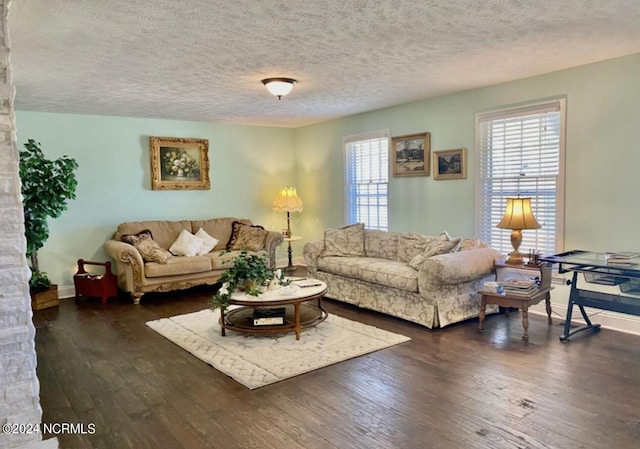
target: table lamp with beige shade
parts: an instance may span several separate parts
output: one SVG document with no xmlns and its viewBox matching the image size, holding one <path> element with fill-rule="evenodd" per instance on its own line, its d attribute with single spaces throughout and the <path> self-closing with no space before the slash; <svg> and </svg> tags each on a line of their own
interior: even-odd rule
<svg viewBox="0 0 640 449">
<path fill-rule="evenodd" d="M 498 228 L 512 230 L 510 238 L 514 251 L 510 253 L 506 263 L 515 265 L 519 265 L 523 264 L 523 256 L 518 250 L 522 241 L 522 229 L 537 229 L 541 227 L 534 217 L 531 207 L 531 197 L 514 197 L 507 198 L 507 203 L 505 213 L 502 219 L 497 225 Z"/>
</svg>

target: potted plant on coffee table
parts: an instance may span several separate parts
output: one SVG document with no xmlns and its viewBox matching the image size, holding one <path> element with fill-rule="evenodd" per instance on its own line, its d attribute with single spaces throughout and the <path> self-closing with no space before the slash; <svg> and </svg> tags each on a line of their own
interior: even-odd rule
<svg viewBox="0 0 640 449">
<path fill-rule="evenodd" d="M 236 290 L 243 290 L 247 295 L 257 296 L 265 290 L 274 279 L 281 285 L 286 285 L 287 282 L 282 275 L 280 270 L 274 270 L 268 266 L 268 262 L 265 256 L 250 253 L 247 251 L 241 251 L 238 256 L 232 259 L 230 267 L 222 275 L 219 280 L 222 285 L 211 300 L 212 308 L 228 308 L 230 297 Z"/>
<path fill-rule="evenodd" d="M 24 145 L 24 150 L 20 151 L 19 172 L 22 184 L 21 190 L 23 198 L 23 202 L 25 233 L 27 244 L 26 253 L 32 274 L 29 282 L 32 300 L 32 306 L 35 310 L 58 304 L 57 286 L 52 284 L 46 273 L 40 270 L 38 259 L 38 250 L 42 248 L 49 236 L 48 218 L 58 218 L 67 208 L 67 201 L 75 198 L 77 184 L 75 172 L 78 166 L 76 160 L 67 156 L 63 156 L 55 160 L 50 160 L 45 157 L 39 143 L 30 138 Z"/>
</svg>

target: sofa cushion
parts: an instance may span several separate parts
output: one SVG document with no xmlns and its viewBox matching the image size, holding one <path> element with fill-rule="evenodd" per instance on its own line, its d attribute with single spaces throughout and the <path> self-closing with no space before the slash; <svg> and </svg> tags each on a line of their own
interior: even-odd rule
<svg viewBox="0 0 640 449">
<path fill-rule="evenodd" d="M 209 235 L 203 228 L 199 228 L 195 235 L 197 237 L 202 240 L 202 244 L 199 251 L 198 251 L 197 255 L 203 255 L 207 254 L 214 249 L 219 242 L 217 239 Z"/>
<path fill-rule="evenodd" d="M 126 234 L 121 236 L 121 240 L 134 246 L 140 254 L 145 262 L 154 262 L 165 265 L 172 256 L 168 251 L 160 247 L 156 241 L 153 238 L 151 231 L 147 230 L 143 230 L 135 234 L 128 235 Z"/>
<path fill-rule="evenodd" d="M 326 229 L 324 236 L 324 249 L 323 256 L 365 256 L 364 222 L 337 229 Z"/>
<path fill-rule="evenodd" d="M 201 250 L 204 241 L 187 230 L 182 230 L 174 243 L 170 246 L 169 250 L 173 255 L 191 257 L 196 255 Z"/>
<path fill-rule="evenodd" d="M 165 264 L 153 263 L 153 262 L 145 264 L 145 275 L 149 278 L 155 278 L 159 277 L 181 275 L 204 272 L 211 271 L 211 260 L 205 256 L 194 256 L 192 257 L 173 257 Z"/>
<path fill-rule="evenodd" d="M 365 229 L 365 252 L 366 256 L 383 258 L 391 260 L 397 260 L 398 244 L 398 233 L 390 232 L 386 231 Z"/>
<path fill-rule="evenodd" d="M 400 234 L 398 238 L 398 255 L 397 260 L 403 262 L 409 263 L 416 256 L 425 252 L 428 245 L 438 237 L 432 236 L 428 236 L 416 233 L 408 233 L 404 234 Z"/>
<path fill-rule="evenodd" d="M 418 292 L 418 273 L 405 263 L 382 258 L 364 257 L 343 257 L 331 256 L 329 257 L 321 257 L 318 261 L 318 269 L 322 271 L 346 277 L 358 279 L 364 281 L 412 292 Z"/>
<path fill-rule="evenodd" d="M 232 231 L 231 236 L 227 245 L 227 249 L 231 251 L 236 250 L 258 251 L 264 248 L 268 232 L 262 226 L 256 225 L 249 225 L 235 220 L 232 224 Z"/>
<path fill-rule="evenodd" d="M 213 237 L 219 241 L 214 248 L 214 250 L 225 250 L 230 239 L 232 231 L 232 223 L 235 221 L 249 225 L 253 223 L 248 219 L 241 219 L 230 217 L 223 217 L 221 218 L 215 218 L 203 220 L 194 220 L 191 222 L 192 230 L 197 230 L 201 228 Z"/>
</svg>

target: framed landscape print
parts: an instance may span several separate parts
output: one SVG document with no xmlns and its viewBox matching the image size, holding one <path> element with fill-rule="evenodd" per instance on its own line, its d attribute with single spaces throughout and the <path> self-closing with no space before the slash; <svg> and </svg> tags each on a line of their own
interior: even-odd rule
<svg viewBox="0 0 640 449">
<path fill-rule="evenodd" d="M 150 149 L 152 190 L 210 190 L 208 150 L 208 140 L 202 139 L 159 137 L 150 137 Z"/>
<path fill-rule="evenodd" d="M 433 156 L 434 176 L 434 180 L 461 179 L 466 179 L 466 148 L 450 150 L 436 151 Z"/>
<path fill-rule="evenodd" d="M 429 176 L 430 148 L 430 133 L 426 133 L 395 137 L 392 138 L 391 154 L 392 166 L 392 173 L 394 177 L 411 176 Z"/>
</svg>

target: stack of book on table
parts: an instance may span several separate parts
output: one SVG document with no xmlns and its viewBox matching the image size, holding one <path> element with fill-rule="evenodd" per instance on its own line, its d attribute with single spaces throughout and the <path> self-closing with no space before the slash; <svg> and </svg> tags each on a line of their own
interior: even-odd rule
<svg viewBox="0 0 640 449">
<path fill-rule="evenodd" d="M 256 326 L 283 325 L 285 321 L 286 308 L 282 307 L 277 308 L 258 308 L 254 309 L 253 316 L 253 325 Z"/>
<path fill-rule="evenodd" d="M 626 252 L 621 252 L 617 253 L 606 253 L 606 260 L 607 264 L 627 266 L 635 265 L 638 261 L 634 259 L 640 255 L 640 253 Z"/>
<path fill-rule="evenodd" d="M 504 294 L 504 290 L 502 286 L 497 282 L 491 281 L 489 281 L 484 283 L 482 290 L 486 292 L 502 294 Z"/>
<path fill-rule="evenodd" d="M 499 282 L 503 289 L 505 295 L 527 297 L 531 297 L 538 293 L 539 287 L 536 281 L 532 279 L 512 279 Z"/>
</svg>

